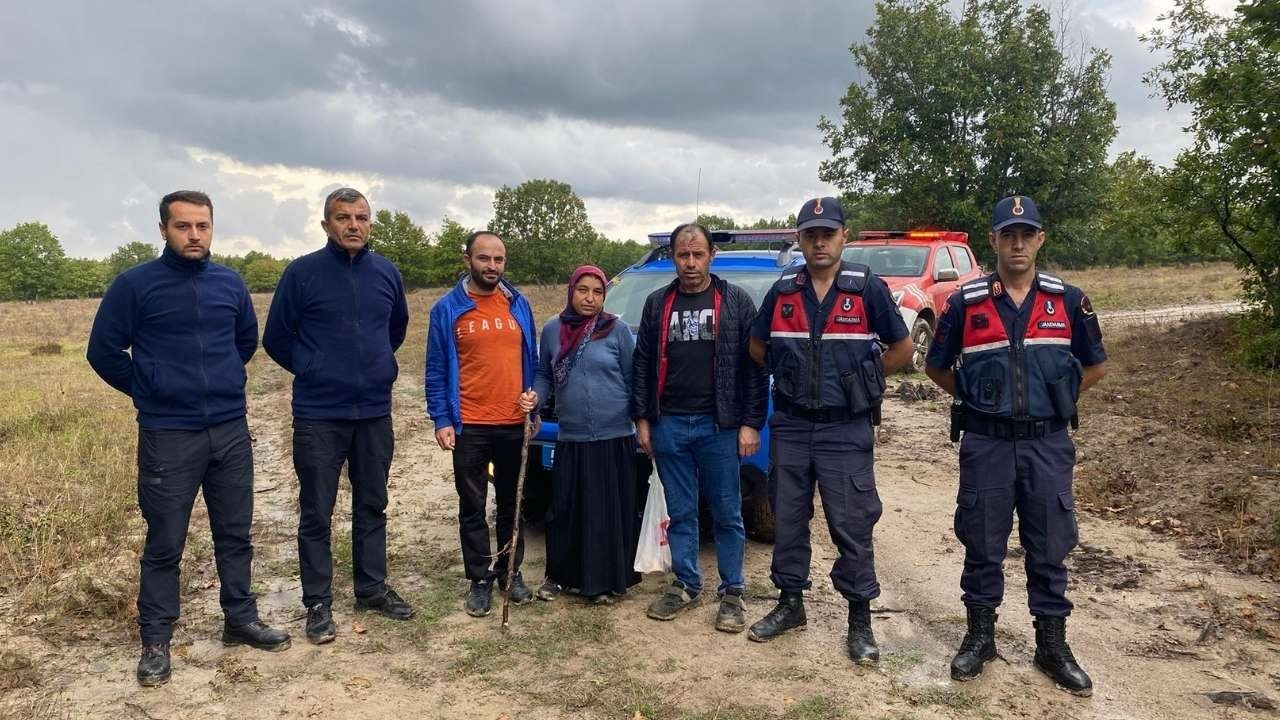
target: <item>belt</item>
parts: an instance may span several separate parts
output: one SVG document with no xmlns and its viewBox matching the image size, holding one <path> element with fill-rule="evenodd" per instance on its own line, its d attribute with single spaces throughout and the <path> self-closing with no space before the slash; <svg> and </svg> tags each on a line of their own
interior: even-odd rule
<svg viewBox="0 0 1280 720">
<path fill-rule="evenodd" d="M 840 407 L 832 408 L 808 408 L 798 404 L 780 395 L 775 394 L 773 400 L 775 412 L 784 412 L 794 417 L 816 423 L 836 423 L 852 421 L 857 416 L 847 408 Z"/>
<path fill-rule="evenodd" d="M 1005 440 L 1014 440 L 1035 439 L 1065 429 L 1068 425 L 1068 421 L 1059 419 L 1016 421 L 1018 420 L 994 418 L 982 418 L 972 415 L 965 415 L 963 419 L 963 431 Z"/>
</svg>

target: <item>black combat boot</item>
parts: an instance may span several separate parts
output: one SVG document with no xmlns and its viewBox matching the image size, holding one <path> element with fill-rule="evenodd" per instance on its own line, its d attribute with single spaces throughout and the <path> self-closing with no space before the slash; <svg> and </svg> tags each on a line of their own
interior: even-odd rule
<svg viewBox="0 0 1280 720">
<path fill-rule="evenodd" d="M 967 681 L 976 678 L 982 673 L 985 664 L 997 656 L 995 641 L 995 624 L 998 616 L 993 608 L 979 607 L 967 607 L 968 629 L 959 649 L 951 663 L 951 679 L 959 681 Z"/>
<path fill-rule="evenodd" d="M 170 650 L 168 643 L 144 645 L 136 672 L 138 683 L 145 687 L 154 687 L 162 685 L 169 681 L 171 673 Z"/>
<path fill-rule="evenodd" d="M 248 645 L 257 649 L 269 651 L 282 651 L 288 649 L 291 644 L 291 639 L 288 633 L 271 628 L 259 620 L 244 625 L 234 626 L 228 622 L 224 622 L 222 641 L 225 646 Z"/>
<path fill-rule="evenodd" d="M 1092 695 L 1093 688 L 1091 678 L 1077 663 L 1066 641 L 1065 632 L 1065 617 L 1040 616 L 1035 619 L 1036 650 L 1034 660 L 1037 667 L 1056 682 L 1058 686 L 1075 695 L 1087 697 Z"/>
<path fill-rule="evenodd" d="M 874 665 L 878 663 L 880 655 L 871 626 L 870 601 L 850 601 L 847 644 L 850 656 L 858 665 Z"/>
<path fill-rule="evenodd" d="M 791 629 L 796 628 L 804 629 L 807 623 L 802 592 L 783 592 L 780 595 L 778 603 L 766 616 L 752 625 L 747 635 L 752 641 L 765 642 L 774 638 Z"/>
</svg>

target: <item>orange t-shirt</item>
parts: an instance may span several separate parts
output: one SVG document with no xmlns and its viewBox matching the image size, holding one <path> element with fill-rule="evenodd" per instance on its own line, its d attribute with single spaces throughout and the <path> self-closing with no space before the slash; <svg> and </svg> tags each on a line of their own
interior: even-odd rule
<svg viewBox="0 0 1280 720">
<path fill-rule="evenodd" d="M 459 386 L 462 424 L 481 424 L 485 425 L 516 424 L 523 422 L 524 416 L 519 407 L 519 396 L 522 392 L 522 333 L 519 325 L 511 313 L 509 299 L 500 290 L 488 295 L 468 294 L 477 306 L 460 316 L 455 327 L 455 334 L 459 368 Z"/>
</svg>

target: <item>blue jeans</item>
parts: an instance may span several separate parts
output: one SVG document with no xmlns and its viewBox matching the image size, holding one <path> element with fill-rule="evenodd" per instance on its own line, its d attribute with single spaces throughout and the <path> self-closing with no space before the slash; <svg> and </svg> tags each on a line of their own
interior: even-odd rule
<svg viewBox="0 0 1280 720">
<path fill-rule="evenodd" d="M 711 415 L 669 415 L 663 415 L 651 429 L 651 444 L 667 502 L 670 521 L 667 534 L 675 577 L 693 593 L 702 590 L 699 566 L 699 489 L 706 500 L 714 523 L 721 593 L 729 587 L 744 589 L 743 565 L 745 546 L 745 531 L 742 518 L 737 429 L 719 429 Z"/>
</svg>

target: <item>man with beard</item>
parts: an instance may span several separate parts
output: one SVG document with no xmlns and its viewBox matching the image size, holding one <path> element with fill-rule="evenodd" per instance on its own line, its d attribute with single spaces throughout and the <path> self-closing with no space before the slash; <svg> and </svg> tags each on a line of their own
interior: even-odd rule
<svg viewBox="0 0 1280 720">
<path fill-rule="evenodd" d="M 262 345 L 271 358 L 294 375 L 292 401 L 294 421 L 293 458 L 299 481 L 298 551 L 308 640 L 317 645 L 335 640 L 337 628 L 332 616 L 332 572 L 331 527 L 341 468 L 346 462 L 352 490 L 352 569 L 356 611 L 372 610 L 393 619 L 408 620 L 415 612 L 387 583 L 386 530 L 387 482 L 394 449 L 391 390 L 399 371 L 394 354 L 405 338 L 409 312 L 400 273 L 390 261 L 369 251 L 368 239 L 372 220 L 367 198 L 353 188 L 339 188 L 326 197 L 321 225 L 328 239 L 325 247 L 290 262 L 279 282 L 266 323 Z"/>
<path fill-rule="evenodd" d="M 238 273 L 209 261 L 213 227 L 211 199 L 199 191 L 179 191 L 166 195 L 159 204 L 160 229 L 165 246 L 160 258 L 125 271 L 110 285 L 95 316 L 86 352 L 90 365 L 108 384 L 131 397 L 138 412 L 138 504 L 147 525 L 137 604 L 142 650 L 136 673 L 140 685 L 157 686 L 169 681 L 171 673 L 169 645 L 180 608 L 179 571 L 196 493 L 203 489 L 212 535 L 224 618 L 223 642 L 274 651 L 289 648 L 290 636 L 261 623 L 251 588 L 253 485 L 252 446 L 246 421 L 245 366 L 257 348 L 257 321 L 247 288 Z"/>
<path fill-rule="evenodd" d="M 452 451 L 456 487 L 459 497 L 459 529 L 466 576 L 471 583 L 465 606 L 467 613 L 478 618 L 490 612 L 492 583 L 506 584 L 525 416 L 536 407 L 536 394 L 532 389 L 536 364 L 536 332 L 530 304 L 503 276 L 506 257 L 504 241 L 493 231 L 476 231 L 467 238 L 464 255 L 468 269 L 451 292 L 440 298 L 431 310 L 426 352 L 425 389 L 427 412 L 435 425 L 435 439 L 442 449 Z M 497 554 L 492 551 L 485 513 L 489 467 L 492 463 L 497 510 Z M 524 544 L 517 542 L 510 600 L 518 605 L 533 598 L 519 571 Z"/>
</svg>

